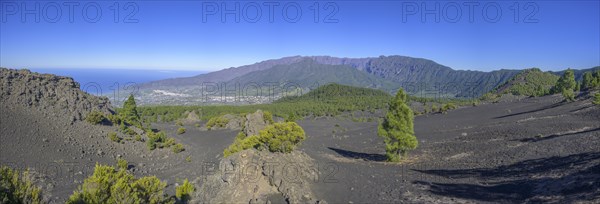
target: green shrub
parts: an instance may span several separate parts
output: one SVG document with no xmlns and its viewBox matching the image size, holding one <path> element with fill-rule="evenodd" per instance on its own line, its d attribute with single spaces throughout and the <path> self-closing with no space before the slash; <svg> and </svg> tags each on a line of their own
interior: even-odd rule
<svg viewBox="0 0 600 204">
<path fill-rule="evenodd" d="M 164 191 L 166 184 L 154 176 L 150 177 L 143 177 L 139 179 L 135 179 L 133 175 L 122 169 L 117 172 L 114 167 L 110 166 L 96 164 L 93 175 L 85 179 L 83 184 L 79 186 L 77 190 L 70 196 L 66 203 L 68 204 L 87 203 L 167 203 L 172 202 L 169 198 L 164 196 Z"/>
<path fill-rule="evenodd" d="M 178 120 L 176 123 L 177 126 L 183 126 L 183 124 L 181 120 Z"/>
<path fill-rule="evenodd" d="M 226 118 L 222 116 L 217 116 L 219 117 L 214 117 L 210 119 L 209 120 L 206 125 L 207 129 L 209 129 L 209 130 L 214 127 L 217 127 L 222 128 L 226 126 L 229 122 L 229 119 Z"/>
<path fill-rule="evenodd" d="M 117 166 L 118 168 L 123 170 L 127 170 L 128 164 L 128 162 L 126 160 L 122 159 L 118 159 L 117 162 Z"/>
<path fill-rule="evenodd" d="M 37 204 L 41 203 L 42 198 L 41 195 L 41 189 L 33 184 L 28 170 L 21 173 L 17 170 L 14 170 L 3 165 L 0 169 L 0 203 L 30 203 Z"/>
<path fill-rule="evenodd" d="M 187 156 L 185 159 L 186 162 L 191 162 L 192 160 L 191 161 L 191 156 Z"/>
<path fill-rule="evenodd" d="M 432 104 L 431 111 L 433 113 L 439 112 L 440 111 L 437 106 L 438 105 Z"/>
<path fill-rule="evenodd" d="M 575 95 L 573 90 L 571 89 L 566 89 L 566 88 L 562 90 L 562 95 L 565 101 L 570 102 L 575 100 Z"/>
<path fill-rule="evenodd" d="M 267 124 L 271 124 L 275 123 L 273 119 L 272 113 L 268 111 L 264 111 L 263 114 L 263 118 L 265 122 L 266 120 Z"/>
<path fill-rule="evenodd" d="M 175 153 L 179 153 L 185 150 L 185 149 L 182 144 L 178 143 L 172 146 L 172 151 Z"/>
<path fill-rule="evenodd" d="M 201 124 L 197 123 L 193 126 L 198 127 L 200 127 L 200 125 Z"/>
<path fill-rule="evenodd" d="M 168 148 L 176 144 L 176 142 L 174 138 L 169 138 L 167 139 L 166 139 L 164 143 L 162 145 L 163 147 Z"/>
<path fill-rule="evenodd" d="M 120 116 L 115 114 L 110 114 L 106 116 L 106 119 L 110 121 L 113 125 L 118 125 L 122 124 L 122 120 Z"/>
<path fill-rule="evenodd" d="M 148 149 L 153 150 L 157 148 L 157 147 L 161 148 L 163 147 L 162 143 L 166 141 L 166 136 L 164 132 L 155 133 L 153 132 L 148 132 L 148 140 L 146 141 Z"/>
<path fill-rule="evenodd" d="M 95 125 L 103 122 L 105 118 L 103 114 L 99 111 L 96 110 L 89 112 L 85 119 L 86 121 L 87 122 Z"/>
<path fill-rule="evenodd" d="M 294 150 L 296 146 L 306 139 L 304 130 L 294 122 L 286 122 L 282 123 L 275 123 L 264 128 L 258 135 L 246 136 L 240 131 L 233 144 L 224 150 L 224 156 L 226 157 L 236 152 L 243 150 L 252 148 L 259 149 L 266 149 L 272 152 L 279 152 L 288 153 Z"/>
<path fill-rule="evenodd" d="M 119 143 L 120 141 L 121 143 L 122 138 L 118 137 L 116 132 L 112 132 L 108 134 L 108 137 L 111 141 Z"/>
<path fill-rule="evenodd" d="M 594 96 L 593 104 L 598 105 L 600 106 L 600 93 L 596 93 Z"/>
<path fill-rule="evenodd" d="M 177 129 L 177 134 L 180 134 L 178 135 L 183 134 L 186 132 L 186 129 L 182 127 L 181 127 Z"/>
<path fill-rule="evenodd" d="M 191 195 L 195 190 L 195 187 L 187 180 L 189 179 L 185 179 L 182 185 L 176 187 L 176 196 L 181 202 L 185 203 L 190 199 Z"/>
<path fill-rule="evenodd" d="M 452 110 L 457 108 L 456 105 L 455 105 L 452 103 L 448 103 L 443 106 L 442 107 L 440 110 L 440 112 L 445 113 L 449 110 Z"/>
<path fill-rule="evenodd" d="M 142 137 L 138 134 L 136 134 L 135 137 L 135 141 L 142 142 Z"/>
</svg>

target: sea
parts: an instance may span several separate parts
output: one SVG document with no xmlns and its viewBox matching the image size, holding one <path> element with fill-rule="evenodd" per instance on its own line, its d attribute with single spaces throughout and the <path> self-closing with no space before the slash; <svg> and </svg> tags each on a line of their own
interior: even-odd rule
<svg viewBox="0 0 600 204">
<path fill-rule="evenodd" d="M 206 73 L 208 71 L 184 70 L 161 70 L 139 69 L 107 69 L 95 68 L 91 69 L 83 68 L 28 68 L 33 72 L 54 74 L 56 75 L 72 77 L 75 81 L 79 83 L 82 90 L 94 95 L 98 96 L 102 95 L 106 96 L 115 91 L 121 91 L 129 89 L 137 84 L 164 79 L 182 77 L 191 77 Z"/>
</svg>

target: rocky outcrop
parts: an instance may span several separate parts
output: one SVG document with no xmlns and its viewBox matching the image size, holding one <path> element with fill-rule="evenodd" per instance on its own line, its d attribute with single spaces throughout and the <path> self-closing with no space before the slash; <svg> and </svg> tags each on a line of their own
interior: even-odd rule
<svg viewBox="0 0 600 204">
<path fill-rule="evenodd" d="M 5 108 L 9 108 L 15 106 L 21 106 L 37 109 L 52 116 L 63 117 L 70 117 L 71 121 L 79 120 L 83 120 L 88 113 L 94 110 L 98 110 L 105 113 L 112 112 L 108 98 L 104 97 L 98 97 L 88 94 L 81 90 L 79 84 L 69 77 L 65 77 L 48 74 L 35 73 L 25 69 L 19 70 L 0 68 L 0 101 Z"/>
<path fill-rule="evenodd" d="M 244 133 L 248 136 L 254 135 L 258 135 L 260 130 L 264 129 L 268 124 L 268 123 L 264 118 L 264 114 L 261 110 L 257 110 L 255 113 L 247 114 L 245 117 Z"/>
<path fill-rule="evenodd" d="M 225 203 L 235 201 L 254 203 L 279 203 L 283 202 L 292 203 L 326 203 L 316 198 L 310 188 L 310 182 L 317 180 L 319 176 L 316 166 L 311 158 L 303 152 L 297 151 L 285 154 L 281 153 L 274 153 L 249 149 L 237 153 L 221 160 L 218 167 L 208 171 L 213 173 L 202 178 L 202 184 L 194 197 L 196 202 L 205 203 Z"/>
</svg>

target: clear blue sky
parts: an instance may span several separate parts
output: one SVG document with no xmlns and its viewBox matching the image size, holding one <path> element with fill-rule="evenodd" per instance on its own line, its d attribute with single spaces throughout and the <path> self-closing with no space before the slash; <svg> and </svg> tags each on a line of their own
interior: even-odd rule
<svg viewBox="0 0 600 204">
<path fill-rule="evenodd" d="M 85 20 L 94 21 L 96 6 L 82 2 L 73 8 L 73 22 L 70 22 L 69 5 L 54 4 L 44 1 L 38 2 L 40 22 L 35 22 L 35 14 L 25 14 L 25 22 L 21 21 L 23 9 L 34 9 L 35 1 L 15 2 L 1 0 L 0 5 L 0 66 L 15 68 L 115 68 L 215 70 L 248 64 L 264 60 L 295 55 L 327 55 L 341 57 L 376 57 L 380 55 L 402 55 L 430 59 L 455 69 L 490 70 L 506 68 L 513 69 L 539 67 L 545 70 L 557 70 L 567 68 L 587 68 L 600 65 L 600 1 L 543 1 L 530 4 L 518 0 L 517 8 L 514 1 L 479 2 L 473 9 L 472 23 L 470 17 L 470 7 L 461 2 L 456 4 L 446 1 L 428 1 L 424 3 L 413 1 L 344 1 L 331 4 L 320 2 L 318 23 L 314 22 L 315 12 L 311 7 L 316 1 L 303 1 L 281 2 L 274 7 L 273 23 L 269 18 L 269 7 L 262 2 L 257 2 L 262 14 L 256 23 L 251 22 L 256 16 L 256 5 L 245 1 L 239 1 L 240 23 L 235 22 L 235 15 L 226 15 L 225 23 L 221 21 L 222 3 L 211 1 L 149 1 L 126 5 L 126 1 L 119 1 L 119 16 L 115 24 L 112 6 L 116 1 L 96 1 L 103 14 L 96 23 L 90 23 Z M 138 23 L 123 23 L 124 19 L 136 7 L 138 11 L 131 19 L 137 19 Z M 421 15 L 426 8 L 440 15 L 440 21 L 435 23 L 435 14 L 426 14 L 424 22 Z M 295 19 L 294 2 L 299 4 L 303 16 Z M 325 23 L 325 17 L 337 8 L 332 23 Z M 236 2 L 225 2 L 226 9 L 233 9 Z M 56 17 L 57 5 L 61 7 L 61 16 Z M 213 16 L 210 11 L 216 6 L 219 10 Z M 502 13 L 495 23 L 496 10 Z M 515 12 L 518 8 L 519 14 L 515 23 Z M 87 5 L 87 13 L 82 10 Z M 287 19 L 281 13 L 287 13 Z M 439 6 L 435 12 L 436 2 Z"/>
</svg>

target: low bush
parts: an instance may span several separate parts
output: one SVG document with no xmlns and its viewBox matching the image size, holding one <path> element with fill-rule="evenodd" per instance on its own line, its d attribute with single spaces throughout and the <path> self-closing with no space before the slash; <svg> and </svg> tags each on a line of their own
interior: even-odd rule
<svg viewBox="0 0 600 204">
<path fill-rule="evenodd" d="M 176 142 L 174 138 L 168 138 L 162 145 L 162 147 L 168 148 L 176 144 Z"/>
<path fill-rule="evenodd" d="M 180 134 L 178 135 L 183 134 L 186 132 L 186 129 L 182 127 L 181 127 L 177 129 L 177 134 Z"/>
<path fill-rule="evenodd" d="M 85 119 L 86 121 L 87 122 L 95 125 L 103 122 L 105 118 L 103 114 L 99 111 L 95 110 L 89 113 L 88 114 Z"/>
<path fill-rule="evenodd" d="M 190 199 L 191 195 L 195 190 L 195 187 L 187 180 L 189 179 L 185 179 L 182 185 L 176 187 L 176 196 L 182 203 L 186 203 Z"/>
<path fill-rule="evenodd" d="M 185 150 L 185 149 L 182 144 L 178 143 L 172 146 L 172 151 L 175 153 L 179 153 Z"/>
<path fill-rule="evenodd" d="M 264 111 L 263 113 L 263 117 L 264 121 L 265 121 L 269 124 L 271 124 L 275 123 L 273 119 L 273 117 L 272 113 L 268 111 Z"/>
<path fill-rule="evenodd" d="M 37 204 L 41 203 L 42 198 L 41 195 L 41 189 L 33 184 L 28 170 L 21 173 L 17 170 L 14 170 L 3 165 L 0 169 L 0 203 L 30 203 Z"/>
<path fill-rule="evenodd" d="M 272 152 L 278 152 L 289 153 L 306 138 L 304 130 L 294 122 L 286 122 L 282 123 L 275 123 L 264 128 L 258 135 L 246 136 L 240 131 L 233 144 L 224 150 L 224 156 L 226 157 L 236 152 L 247 149 L 253 148 L 261 150 L 266 149 Z"/>
<path fill-rule="evenodd" d="M 598 105 L 600 106 L 600 93 L 596 93 L 594 96 L 593 104 Z"/>
<path fill-rule="evenodd" d="M 106 116 L 106 119 L 112 123 L 114 125 L 120 125 L 122 122 L 122 120 L 120 116 L 116 114 L 110 114 Z"/>
<path fill-rule="evenodd" d="M 222 116 L 217 116 L 219 117 L 214 117 L 210 119 L 209 120 L 206 125 L 207 129 L 209 129 L 210 131 L 211 128 L 216 127 L 222 128 L 226 126 L 229 121 L 230 120 Z"/>
<path fill-rule="evenodd" d="M 118 137 L 116 132 L 112 132 L 108 134 L 108 137 L 111 141 L 119 143 L 120 141 L 121 143 L 122 138 Z"/>
<path fill-rule="evenodd" d="M 126 160 L 122 159 L 118 159 L 117 162 L 117 167 L 119 167 L 119 169 L 126 170 L 127 170 L 128 164 L 128 162 Z"/>
<path fill-rule="evenodd" d="M 176 123 L 177 126 L 183 126 L 183 122 L 180 120 L 179 119 Z"/>
<path fill-rule="evenodd" d="M 173 200 L 164 195 L 164 191 L 166 184 L 154 176 L 137 179 L 134 176 L 123 169 L 116 171 L 114 167 L 110 166 L 96 164 L 93 175 L 85 179 L 83 184 L 79 186 L 77 190 L 70 196 L 66 203 L 68 204 L 91 203 L 173 203 Z"/>
<path fill-rule="evenodd" d="M 135 141 L 142 142 L 142 137 L 138 134 L 136 134 L 135 137 Z"/>
<path fill-rule="evenodd" d="M 166 139 L 166 134 L 163 132 L 156 133 L 152 132 L 148 132 L 148 134 L 147 147 L 151 150 L 153 150 L 157 148 L 157 147 L 162 149 L 163 145 L 162 143 L 166 142 L 167 138 Z"/>
<path fill-rule="evenodd" d="M 445 113 L 449 110 L 452 110 L 457 108 L 456 105 L 455 105 L 452 103 L 448 103 L 443 106 L 442 107 L 440 110 L 440 112 Z"/>
</svg>

